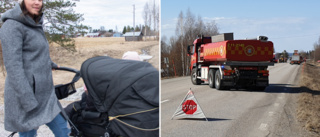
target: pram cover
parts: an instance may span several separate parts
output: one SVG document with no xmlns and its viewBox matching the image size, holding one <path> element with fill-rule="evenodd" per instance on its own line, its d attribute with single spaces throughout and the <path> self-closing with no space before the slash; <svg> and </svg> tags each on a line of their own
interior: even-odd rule
<svg viewBox="0 0 320 137">
<path fill-rule="evenodd" d="M 146 62 L 138 61 L 116 59 L 105 56 L 101 56 L 97 57 L 94 57 L 87 60 L 81 65 L 81 75 L 88 90 L 88 94 L 92 97 L 95 108 L 100 112 L 109 114 L 109 123 L 108 128 L 112 130 L 115 134 L 122 136 L 135 136 L 144 137 L 159 136 L 159 72 L 150 64 Z"/>
</svg>

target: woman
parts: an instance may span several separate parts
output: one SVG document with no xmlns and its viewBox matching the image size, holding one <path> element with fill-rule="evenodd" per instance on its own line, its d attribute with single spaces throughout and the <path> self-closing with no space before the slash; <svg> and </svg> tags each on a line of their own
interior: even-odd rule
<svg viewBox="0 0 320 137">
<path fill-rule="evenodd" d="M 19 4 L 18 4 L 12 9 L 4 13 L 1 18 L 4 23 L 0 31 L 0 36 L 2 47 L 4 64 L 7 71 L 7 75 L 5 83 L 5 91 L 4 95 L 5 103 L 5 129 L 9 131 L 18 132 L 21 137 L 36 136 L 36 133 L 39 126 L 46 124 L 52 131 L 56 137 L 67 137 L 70 131 L 67 127 L 67 121 L 59 114 L 61 110 L 58 105 L 58 101 L 55 94 L 51 70 L 59 66 L 52 62 L 49 53 L 49 46 L 44 33 L 42 25 L 43 21 L 42 12 L 43 4 L 43 0 L 24 0 Z"/>
</svg>

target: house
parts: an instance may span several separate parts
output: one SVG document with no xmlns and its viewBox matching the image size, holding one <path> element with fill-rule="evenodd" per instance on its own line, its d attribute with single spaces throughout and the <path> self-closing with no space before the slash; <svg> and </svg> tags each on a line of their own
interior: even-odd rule
<svg viewBox="0 0 320 137">
<path fill-rule="evenodd" d="M 101 35 L 98 33 L 89 33 L 85 36 L 90 37 L 99 37 Z"/>
<path fill-rule="evenodd" d="M 117 33 L 119 32 L 115 33 L 114 32 L 113 37 L 122 37 L 124 35 L 121 33 Z"/>
<path fill-rule="evenodd" d="M 113 35 L 113 33 L 105 31 L 100 31 L 99 34 L 100 37 L 112 37 Z"/>
<path fill-rule="evenodd" d="M 128 32 L 123 35 L 125 37 L 125 41 L 142 41 L 143 33 L 141 32 Z"/>
</svg>

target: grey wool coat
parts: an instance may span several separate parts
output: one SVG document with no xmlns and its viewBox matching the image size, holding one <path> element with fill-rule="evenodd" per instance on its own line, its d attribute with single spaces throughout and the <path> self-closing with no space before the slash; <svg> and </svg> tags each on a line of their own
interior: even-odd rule
<svg viewBox="0 0 320 137">
<path fill-rule="evenodd" d="M 4 64 L 7 71 L 7 76 L 6 76 L 4 92 L 5 108 L 5 130 L 10 131 L 22 132 L 31 130 L 50 122 L 59 114 L 60 110 L 54 90 L 52 75 L 52 68 L 57 68 L 56 64 L 52 62 L 49 53 L 49 46 L 42 27 L 43 19 L 41 19 L 37 24 L 31 17 L 23 15 L 19 3 L 14 8 L 4 13 L 1 18 L 4 23 L 0 31 L 0 38 L 2 46 Z"/>
</svg>

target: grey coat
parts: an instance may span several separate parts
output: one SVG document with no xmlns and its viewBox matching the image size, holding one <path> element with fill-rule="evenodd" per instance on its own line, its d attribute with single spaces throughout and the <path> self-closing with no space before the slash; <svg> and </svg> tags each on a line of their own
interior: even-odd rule
<svg viewBox="0 0 320 137">
<path fill-rule="evenodd" d="M 4 13 L 1 19 L 4 23 L 0 31 L 0 38 L 2 46 L 4 63 L 7 71 L 7 76 L 5 82 L 4 94 L 5 106 L 5 129 L 9 131 L 16 131 L 20 132 L 32 130 L 40 126 L 53 120 L 60 111 L 57 102 L 58 101 L 55 94 L 52 76 L 52 68 L 56 68 L 58 66 L 51 61 L 49 54 L 49 46 L 42 27 L 43 20 L 42 18 L 38 24 L 34 22 L 31 17 L 23 15 L 20 6 L 17 4 L 14 8 Z"/>
</svg>

